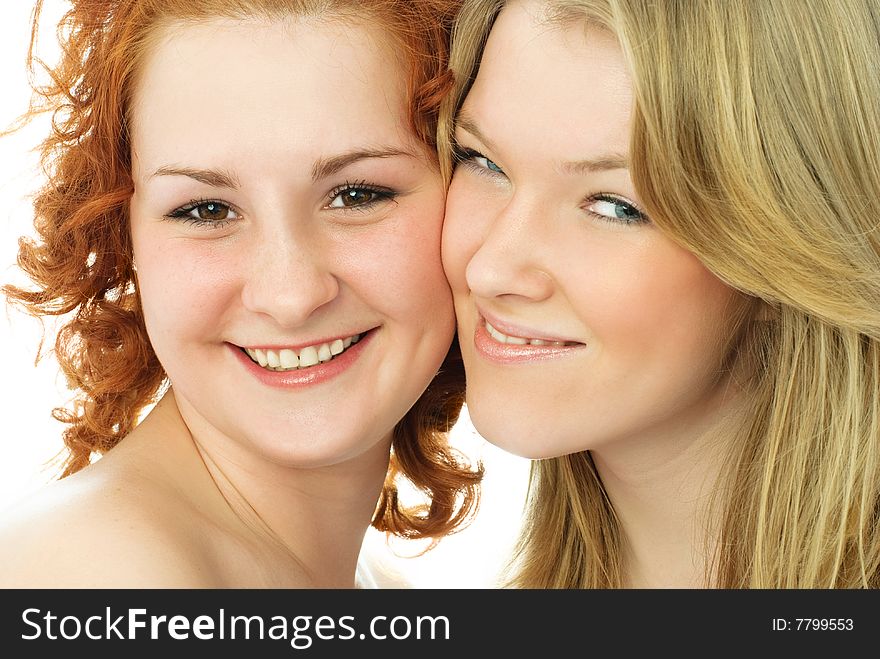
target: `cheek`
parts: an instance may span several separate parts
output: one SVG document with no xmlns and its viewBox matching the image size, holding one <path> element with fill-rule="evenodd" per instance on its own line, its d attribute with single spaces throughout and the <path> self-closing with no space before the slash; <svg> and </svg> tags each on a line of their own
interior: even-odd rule
<svg viewBox="0 0 880 659">
<path fill-rule="evenodd" d="M 426 203 L 420 210 L 400 214 L 394 221 L 383 224 L 374 231 L 365 232 L 357 241 L 349 242 L 344 248 L 343 258 L 352 265 L 346 276 L 350 283 L 358 288 L 364 298 L 374 301 L 375 306 L 386 309 L 388 314 L 419 325 L 428 325 L 441 314 L 451 315 L 451 296 L 441 263 L 440 249 L 443 209 L 442 203 Z"/>
<path fill-rule="evenodd" d="M 187 333 L 187 327 L 195 331 L 204 321 L 216 326 L 219 311 L 228 295 L 234 266 L 207 242 L 188 241 L 160 236 L 161 231 L 150 232 L 149 228 L 140 231 L 133 227 L 132 235 L 133 249 L 137 272 L 137 286 L 148 332 L 158 351 L 173 336 Z"/>
<path fill-rule="evenodd" d="M 678 345 L 681 363 L 702 364 L 704 369 L 712 372 L 721 367 L 726 357 L 724 351 L 733 330 L 735 312 L 742 301 L 737 292 L 725 284 L 701 265 L 697 263 L 688 277 L 682 278 L 676 289 L 680 294 L 673 304 L 669 304 L 669 309 L 657 310 L 658 317 L 661 313 L 666 313 L 666 339 L 670 345 Z"/>
<path fill-rule="evenodd" d="M 444 270 L 455 294 L 467 290 L 466 273 L 468 263 L 479 248 L 481 241 L 482 216 L 485 212 L 485 196 L 482 205 L 478 203 L 479 195 L 475 194 L 463 176 L 455 176 L 452 181 L 448 191 L 442 237 L 442 258 Z"/>
<path fill-rule="evenodd" d="M 702 352 L 719 344 L 735 306 L 736 292 L 711 273 L 690 253 L 676 248 L 677 252 L 668 256 L 658 267 L 658 275 L 646 293 L 644 301 L 645 316 L 662 330 L 670 345 L 678 345 L 685 351 Z"/>
<path fill-rule="evenodd" d="M 596 276 L 576 289 L 580 307 L 593 309 L 589 319 L 592 330 L 598 334 L 604 347 L 618 346 L 634 359 L 645 359 L 648 353 L 656 353 L 658 358 L 678 360 L 696 360 L 693 364 L 713 361 L 736 305 L 737 293 L 711 273 L 690 253 L 672 244 L 654 244 L 636 256 L 630 255 L 628 262 L 611 264 L 606 271 L 615 274 Z"/>
</svg>

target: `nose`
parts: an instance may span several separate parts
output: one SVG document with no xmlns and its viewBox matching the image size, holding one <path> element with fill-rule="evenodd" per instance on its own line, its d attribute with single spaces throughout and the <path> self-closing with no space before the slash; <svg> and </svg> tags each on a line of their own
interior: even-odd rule
<svg viewBox="0 0 880 659">
<path fill-rule="evenodd" d="M 554 286 L 553 279 L 542 255 L 542 246 L 544 235 L 541 210 L 534 204 L 519 202 L 514 197 L 491 218 L 482 231 L 482 239 L 478 248 L 471 258 L 466 269 L 466 280 L 471 291 L 477 296 L 486 298 L 503 297 L 517 297 L 534 301 L 545 300 L 552 295 Z"/>
<path fill-rule="evenodd" d="M 316 311 L 335 299 L 339 293 L 339 283 L 331 268 L 325 264 L 332 262 L 328 257 L 328 248 L 320 246 L 320 239 L 307 236 L 303 230 L 295 234 L 290 232 L 265 238 L 255 248 L 249 275 L 242 288 L 242 302 L 248 310 L 272 317 L 281 327 L 294 327 L 303 323 Z"/>
</svg>

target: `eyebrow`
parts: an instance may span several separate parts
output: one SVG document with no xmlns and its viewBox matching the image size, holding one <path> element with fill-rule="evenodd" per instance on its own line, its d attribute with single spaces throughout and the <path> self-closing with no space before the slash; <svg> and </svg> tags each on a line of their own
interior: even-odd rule
<svg viewBox="0 0 880 659">
<path fill-rule="evenodd" d="M 620 154 L 612 153 L 595 158 L 576 161 L 572 161 L 563 163 L 562 168 L 564 171 L 576 174 L 591 173 L 621 169 L 629 170 L 629 162 L 627 157 Z"/>
<path fill-rule="evenodd" d="M 388 158 L 402 156 L 417 158 L 416 153 L 391 147 L 373 149 L 359 149 L 328 158 L 319 158 L 314 164 L 312 170 L 312 180 L 317 181 L 329 177 L 357 161 L 374 158 Z"/>
<path fill-rule="evenodd" d="M 461 111 L 455 120 L 455 126 L 464 130 L 475 137 L 492 151 L 498 151 L 498 149 L 492 140 L 485 136 L 485 135 L 478 126 L 475 121 L 462 112 Z"/>
<path fill-rule="evenodd" d="M 389 147 L 373 149 L 359 149 L 328 158 L 320 158 L 314 163 L 311 174 L 312 180 L 317 181 L 333 175 L 350 165 L 361 160 L 375 158 L 387 158 L 401 156 L 419 158 L 414 152 Z M 237 189 L 240 185 L 238 179 L 231 173 L 220 170 L 170 166 L 161 166 L 150 176 L 184 176 L 213 187 Z"/>
<path fill-rule="evenodd" d="M 213 187 L 229 188 L 236 189 L 241 186 L 237 179 L 233 174 L 219 170 L 207 169 L 200 169 L 184 167 L 162 166 L 157 169 L 151 176 L 151 178 L 157 176 L 184 176 Z"/>
<path fill-rule="evenodd" d="M 604 171 L 629 168 L 629 160 L 627 156 L 617 153 L 610 153 L 593 158 L 574 161 L 567 161 L 562 164 L 562 170 L 569 173 L 577 174 L 592 173 Z M 497 146 L 483 133 L 474 120 L 461 112 L 456 120 L 456 126 L 461 128 L 475 137 L 492 151 L 499 152 Z"/>
</svg>

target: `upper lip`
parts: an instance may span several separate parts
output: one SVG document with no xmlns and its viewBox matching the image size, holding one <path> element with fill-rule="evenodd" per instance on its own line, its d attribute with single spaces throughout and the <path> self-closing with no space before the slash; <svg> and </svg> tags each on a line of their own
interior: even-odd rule
<svg viewBox="0 0 880 659">
<path fill-rule="evenodd" d="M 584 343 L 583 341 L 567 336 L 560 336 L 548 334 L 543 331 L 510 323 L 488 313 L 484 309 L 477 307 L 478 312 L 482 318 L 496 329 L 506 335 L 529 339 L 534 339 L 552 342 Z"/>
<path fill-rule="evenodd" d="M 234 344 L 239 347 L 247 349 L 273 350 L 277 351 L 285 349 L 298 350 L 311 346 L 318 346 L 326 343 L 328 344 L 338 340 L 342 340 L 357 335 L 363 336 L 365 334 L 375 328 L 370 328 L 364 330 L 354 331 L 342 334 L 337 334 L 329 338 L 325 338 L 307 341 L 303 341 L 294 343 L 250 344 Z"/>
</svg>

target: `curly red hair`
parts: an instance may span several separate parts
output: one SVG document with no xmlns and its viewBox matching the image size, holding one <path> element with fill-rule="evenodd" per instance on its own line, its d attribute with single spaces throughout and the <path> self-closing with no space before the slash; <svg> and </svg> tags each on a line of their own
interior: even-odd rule
<svg viewBox="0 0 880 659">
<path fill-rule="evenodd" d="M 54 352 L 75 396 L 71 409 L 57 408 L 52 415 L 68 425 L 63 434 L 66 456 L 62 478 L 90 464 L 92 453 L 104 454 L 133 429 L 145 409 L 159 398 L 167 378 L 148 340 L 134 278 L 127 209 L 133 192 L 127 114 L 140 66 L 160 23 L 171 20 L 195 20 L 212 16 L 280 18 L 295 15 L 357 18 L 377 24 L 390 36 L 409 73 L 407 90 L 412 130 L 429 149 L 434 147 L 439 104 L 451 81 L 446 66 L 449 31 L 460 0 L 76 0 L 57 26 L 63 54 L 57 66 L 46 68 L 52 82 L 37 88 L 30 114 L 53 111 L 53 129 L 40 148 L 48 183 L 40 190 L 34 202 L 37 240 L 20 239 L 18 264 L 37 286 L 34 291 L 11 285 L 3 287 L 7 297 L 35 316 L 71 314 L 57 334 Z M 375 528 L 408 538 L 436 538 L 459 529 L 476 511 L 482 466 L 475 469 L 449 445 L 447 433 L 459 416 L 464 399 L 464 374 L 457 343 L 453 344 L 437 376 L 394 431 L 390 466 L 373 521 Z M 430 500 L 428 504 L 405 508 L 398 499 L 398 477 L 406 477 Z M 42 0 L 37 1 L 33 16 L 30 67 L 38 63 L 33 48 L 40 23 Z"/>
</svg>

